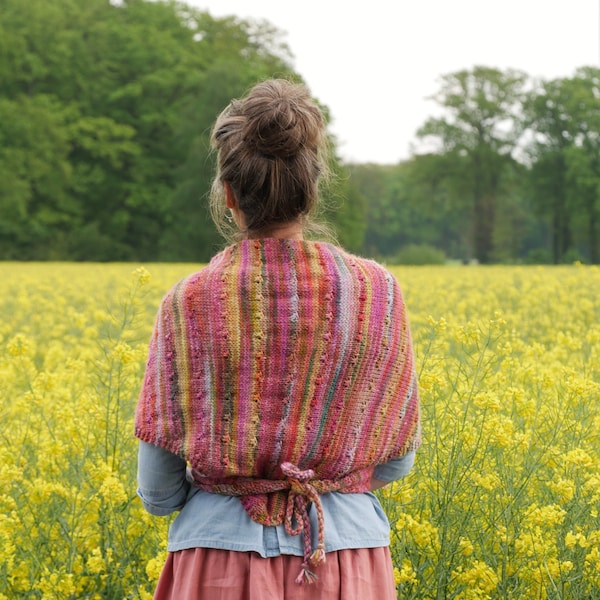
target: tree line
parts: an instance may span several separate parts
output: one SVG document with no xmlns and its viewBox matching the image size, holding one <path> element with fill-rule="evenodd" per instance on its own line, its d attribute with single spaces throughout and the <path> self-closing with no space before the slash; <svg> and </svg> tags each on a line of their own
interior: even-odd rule
<svg viewBox="0 0 600 600">
<path fill-rule="evenodd" d="M 208 214 L 206 198 L 215 169 L 209 146 L 210 128 L 221 109 L 260 79 L 277 76 L 301 81 L 282 33 L 265 21 L 248 21 L 234 17 L 218 18 L 183 3 L 140 0 L 3 0 L 0 9 L 0 260 L 206 261 L 221 243 Z M 571 78 L 536 82 L 522 72 L 478 67 L 444 76 L 435 99 L 443 116 L 430 119 L 417 131 L 417 149 L 410 159 L 396 165 L 344 164 L 336 154 L 336 140 L 331 138 L 333 180 L 324 193 L 324 215 L 349 250 L 392 261 L 423 262 L 437 257 L 486 262 L 599 262 L 600 102 L 600 70 L 588 67 L 577 70 Z"/>
<path fill-rule="evenodd" d="M 440 88 L 433 99 L 441 110 L 442 116 L 428 119 L 417 131 L 416 151 L 410 160 L 392 167 L 357 165 L 352 168 L 354 182 L 369 199 L 368 221 L 364 245 L 384 256 L 394 256 L 399 238 L 406 244 L 431 246 L 451 257 L 484 262 L 525 262 L 560 263 L 578 260 L 597 264 L 600 260 L 600 68 L 585 67 L 577 69 L 573 76 L 552 80 L 534 80 L 521 71 L 477 67 L 442 76 Z"/>
</svg>

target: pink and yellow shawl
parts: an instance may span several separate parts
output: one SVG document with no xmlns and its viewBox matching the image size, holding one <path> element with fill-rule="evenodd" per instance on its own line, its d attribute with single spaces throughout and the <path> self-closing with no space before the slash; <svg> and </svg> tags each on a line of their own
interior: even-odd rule
<svg viewBox="0 0 600 600">
<path fill-rule="evenodd" d="M 418 395 L 411 339 L 404 301 L 396 279 L 376 262 L 356 257 L 329 243 L 270 239 L 241 241 L 219 253 L 206 267 L 175 285 L 161 303 L 151 341 L 145 377 L 137 408 L 135 432 L 139 438 L 183 457 L 193 469 L 195 484 L 211 492 L 239 496 L 250 518 L 267 526 L 284 523 L 292 535 L 304 531 L 306 558 L 304 578 L 312 578 L 308 566 L 323 557 L 322 522 L 319 523 L 319 546 L 311 553 L 307 501 L 320 506 L 318 495 L 328 491 L 367 492 L 374 467 L 417 448 L 420 442 Z"/>
</svg>

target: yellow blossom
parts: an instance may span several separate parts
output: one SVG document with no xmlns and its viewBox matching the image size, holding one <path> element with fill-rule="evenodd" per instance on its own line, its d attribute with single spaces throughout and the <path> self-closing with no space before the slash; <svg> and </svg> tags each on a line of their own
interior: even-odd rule
<svg viewBox="0 0 600 600">
<path fill-rule="evenodd" d="M 401 590 L 418 599 L 442 595 L 459 600 L 480 600 L 508 594 L 520 600 L 549 600 L 559 593 L 565 598 L 600 598 L 600 460 L 598 399 L 600 395 L 600 268 L 572 267 L 391 268 L 407 294 L 419 384 L 423 437 L 411 477 L 377 491 L 390 518 L 392 553 L 399 558 L 393 575 Z M 0 360 L 0 413 L 4 435 L 0 440 L 0 598 L 98 599 L 109 589 L 114 598 L 150 600 L 165 557 L 169 520 L 151 516 L 135 498 L 136 440 L 132 434 L 135 405 L 157 307 L 165 291 L 196 267 L 188 265 L 106 265 L 2 263 L 0 342 L 5 360 Z"/>
<path fill-rule="evenodd" d="M 7 345 L 7 349 L 9 354 L 15 357 L 19 357 L 24 356 L 29 354 L 31 347 L 31 343 L 24 334 L 19 333 L 10 340 Z"/>
<path fill-rule="evenodd" d="M 165 560 L 164 555 L 159 557 L 154 557 L 149 560 L 146 565 L 146 573 L 151 581 L 157 581 L 159 577 L 163 567 Z"/>
<path fill-rule="evenodd" d="M 495 590 L 499 581 L 498 576 L 494 570 L 483 561 L 474 560 L 470 567 L 465 568 L 460 567 L 452 573 L 458 584 L 462 584 L 465 588 L 462 592 L 462 596 L 458 597 L 477 599 L 490 598 L 489 594 Z"/>
<path fill-rule="evenodd" d="M 113 352 L 115 359 L 119 362 L 125 365 L 130 364 L 136 357 L 134 350 L 126 342 L 120 342 L 115 345 Z"/>
<path fill-rule="evenodd" d="M 556 505 L 549 505 L 540 507 L 534 504 L 527 512 L 527 515 L 526 519 L 528 526 L 545 526 L 545 527 L 558 525 L 562 522 L 567 512 L 562 508 Z"/>
<path fill-rule="evenodd" d="M 107 501 L 112 504 L 122 504 L 127 502 L 128 497 L 124 487 L 117 477 L 113 475 L 109 475 L 104 480 L 99 490 L 99 494 Z"/>
<path fill-rule="evenodd" d="M 93 574 L 101 574 L 106 571 L 107 565 L 100 548 L 94 548 L 91 555 L 88 557 L 86 565 L 89 572 Z"/>
<path fill-rule="evenodd" d="M 136 277 L 139 284 L 143 285 L 147 284 L 150 280 L 151 276 L 147 269 L 143 267 L 138 267 L 133 271 L 133 275 Z"/>
<path fill-rule="evenodd" d="M 557 481 L 549 481 L 548 486 L 559 499 L 563 504 L 573 499 L 576 492 L 576 487 L 575 483 L 571 480 L 567 480 L 560 478 Z"/>
<path fill-rule="evenodd" d="M 467 556 L 473 555 L 474 547 L 471 541 L 467 538 L 461 537 L 459 540 L 459 550 L 462 555 Z"/>
<path fill-rule="evenodd" d="M 592 466 L 594 461 L 587 451 L 582 448 L 576 448 L 569 451 L 565 454 L 564 460 L 567 464 L 571 464 L 575 466 L 582 467 L 586 468 Z"/>
<path fill-rule="evenodd" d="M 394 566 L 394 575 L 395 583 L 397 586 L 401 584 L 413 584 L 417 583 L 417 576 L 410 561 L 405 559 L 403 560 L 400 568 Z"/>
</svg>

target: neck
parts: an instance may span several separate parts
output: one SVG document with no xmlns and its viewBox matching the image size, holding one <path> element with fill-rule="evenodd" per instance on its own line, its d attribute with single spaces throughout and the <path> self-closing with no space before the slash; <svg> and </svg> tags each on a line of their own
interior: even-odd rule
<svg viewBox="0 0 600 600">
<path fill-rule="evenodd" d="M 282 224 L 267 228 L 257 232 L 248 232 L 247 237 L 250 239 L 263 238 L 267 237 L 281 239 L 303 240 L 303 231 L 302 224 L 296 220 L 292 222 Z"/>
</svg>

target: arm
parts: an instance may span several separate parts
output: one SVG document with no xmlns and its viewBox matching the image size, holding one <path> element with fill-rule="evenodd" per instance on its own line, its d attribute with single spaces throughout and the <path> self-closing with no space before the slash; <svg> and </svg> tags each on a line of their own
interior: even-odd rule
<svg viewBox="0 0 600 600">
<path fill-rule="evenodd" d="M 186 462 L 179 457 L 159 447 L 140 441 L 138 453 L 138 488 L 137 492 L 146 510 L 155 516 L 165 516 L 184 507 L 190 486 L 186 478 Z"/>
<path fill-rule="evenodd" d="M 374 471 L 371 481 L 371 490 L 373 491 L 382 487 L 394 481 L 405 477 L 413 467 L 415 460 L 416 451 L 412 451 L 399 458 L 393 459 L 383 464 L 377 466 Z"/>
</svg>

